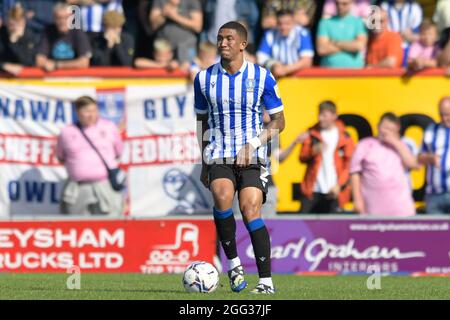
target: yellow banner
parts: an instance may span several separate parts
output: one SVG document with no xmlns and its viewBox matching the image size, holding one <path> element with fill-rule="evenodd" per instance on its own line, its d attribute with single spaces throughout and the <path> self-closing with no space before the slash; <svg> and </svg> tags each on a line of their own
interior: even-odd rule
<svg viewBox="0 0 450 320">
<path fill-rule="evenodd" d="M 436 121 L 438 120 L 438 103 L 442 96 L 450 96 L 450 78 L 438 76 L 434 77 L 359 77 L 333 78 L 286 78 L 279 81 L 280 92 L 285 106 L 286 128 L 281 135 L 281 147 L 287 147 L 296 137 L 300 133 L 306 130 L 317 122 L 319 103 L 325 100 L 331 100 L 335 102 L 341 115 L 355 115 L 349 118 L 362 117 L 361 122 L 368 122 L 374 136 L 377 134 L 377 123 L 382 113 L 390 111 L 399 116 L 405 116 L 409 114 L 416 114 L 411 118 L 423 122 L 429 117 Z M 296 146 L 289 158 L 279 165 L 278 171 L 274 176 L 274 181 L 278 188 L 278 211 L 298 211 L 301 203 L 293 198 L 294 185 L 302 181 L 306 167 L 299 162 L 300 146 Z M 413 139 L 420 148 L 423 130 L 418 125 L 412 125 L 406 130 L 405 135 Z M 424 183 L 424 169 L 412 173 L 414 189 L 420 189 Z M 347 128 L 355 143 L 359 140 L 357 130 L 351 126 Z"/>
</svg>

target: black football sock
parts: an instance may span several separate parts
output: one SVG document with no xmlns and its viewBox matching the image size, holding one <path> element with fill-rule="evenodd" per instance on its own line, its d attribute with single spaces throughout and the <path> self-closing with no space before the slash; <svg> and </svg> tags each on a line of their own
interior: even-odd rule
<svg viewBox="0 0 450 320">
<path fill-rule="evenodd" d="M 223 249 L 228 260 L 231 260 L 237 257 L 236 234 L 236 224 L 232 209 L 229 209 L 224 211 L 220 211 L 215 208 L 213 210 L 214 215 L 214 219 L 216 227 L 217 233 Z"/>
<path fill-rule="evenodd" d="M 252 244 L 255 255 L 256 264 L 258 269 L 258 273 L 260 278 L 271 278 L 271 256 L 270 258 L 271 250 L 270 239 L 268 231 L 265 225 L 263 220 L 260 218 L 249 222 L 246 226 L 250 234 Z"/>
</svg>

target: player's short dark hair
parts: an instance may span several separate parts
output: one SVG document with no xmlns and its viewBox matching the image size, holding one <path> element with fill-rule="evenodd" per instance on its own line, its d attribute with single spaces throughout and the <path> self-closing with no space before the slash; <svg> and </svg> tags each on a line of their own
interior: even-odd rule
<svg viewBox="0 0 450 320">
<path fill-rule="evenodd" d="M 77 98 L 74 103 L 77 111 L 84 107 L 88 105 L 95 104 L 97 104 L 96 100 L 89 96 L 82 96 L 78 98 Z"/>
<path fill-rule="evenodd" d="M 247 41 L 248 33 L 246 28 L 240 22 L 236 21 L 230 21 L 226 23 L 219 28 L 219 31 L 223 29 L 230 29 L 235 30 L 240 37 L 244 40 Z"/>
<path fill-rule="evenodd" d="M 294 13 L 292 10 L 288 9 L 281 9 L 276 12 L 276 17 L 278 18 L 286 15 L 293 16 L 294 14 Z"/>
<path fill-rule="evenodd" d="M 336 105 L 333 101 L 327 100 L 322 102 L 319 105 L 319 113 L 323 112 L 324 111 L 329 111 L 335 114 L 337 114 L 337 109 Z"/>
<path fill-rule="evenodd" d="M 385 120 L 392 122 L 398 125 L 399 126 L 401 126 L 401 123 L 400 118 L 393 113 L 391 112 L 385 112 L 381 117 L 379 123 L 380 123 Z"/>
</svg>

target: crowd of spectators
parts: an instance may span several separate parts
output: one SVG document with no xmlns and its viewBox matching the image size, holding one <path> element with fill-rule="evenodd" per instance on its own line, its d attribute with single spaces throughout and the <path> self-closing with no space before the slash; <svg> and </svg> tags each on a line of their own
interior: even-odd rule
<svg viewBox="0 0 450 320">
<path fill-rule="evenodd" d="M 207 51 L 212 53 L 218 28 L 227 21 L 235 20 L 244 24 L 250 30 L 246 58 L 269 68 L 278 78 L 312 66 L 335 68 L 390 68 L 405 67 L 414 72 L 429 67 L 439 67 L 450 68 L 450 0 L 323 0 L 319 1 L 305 0 L 129 0 L 0 0 L 0 65 L 4 71 L 17 75 L 23 67 L 36 66 L 48 71 L 71 68 L 85 68 L 89 66 L 126 66 L 140 68 L 155 68 L 180 69 L 191 72 L 203 68 L 217 59 L 199 57 Z M 435 6 L 425 15 L 423 8 L 424 4 Z"/>
<path fill-rule="evenodd" d="M 340 119 L 336 104 L 331 101 L 325 101 L 319 104 L 318 121 L 315 125 L 299 135 L 286 150 L 282 151 L 285 155 L 280 161 L 284 160 L 292 150 L 293 146 L 301 144 L 299 161 L 307 166 L 300 188 L 301 212 L 321 214 L 343 212 L 347 204 L 352 200 L 355 213 L 364 215 L 405 217 L 416 215 L 416 209 L 414 204 L 411 172 L 426 166 L 426 184 L 425 211 L 430 214 L 450 213 L 450 179 L 447 174 L 450 167 L 447 156 L 449 148 L 448 140 L 450 136 L 450 97 L 443 97 L 438 104 L 440 121 L 429 125 L 425 130 L 421 150 L 416 146 L 413 140 L 401 135 L 401 119 L 390 111 L 382 115 L 378 124 L 378 132 L 376 136 L 363 138 L 355 145 Z"/>
</svg>

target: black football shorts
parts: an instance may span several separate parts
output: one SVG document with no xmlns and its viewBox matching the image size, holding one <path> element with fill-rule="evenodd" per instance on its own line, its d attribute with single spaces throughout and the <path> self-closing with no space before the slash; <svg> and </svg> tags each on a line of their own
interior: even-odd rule
<svg viewBox="0 0 450 320">
<path fill-rule="evenodd" d="M 229 162 L 224 159 L 222 163 L 215 163 L 208 165 L 208 173 L 209 183 L 216 179 L 222 178 L 226 178 L 232 181 L 236 190 L 239 191 L 247 187 L 255 187 L 259 189 L 263 192 L 263 203 L 265 203 L 268 186 L 269 171 L 261 161 L 257 161 L 257 163 L 244 168 L 239 168 Z"/>
</svg>

